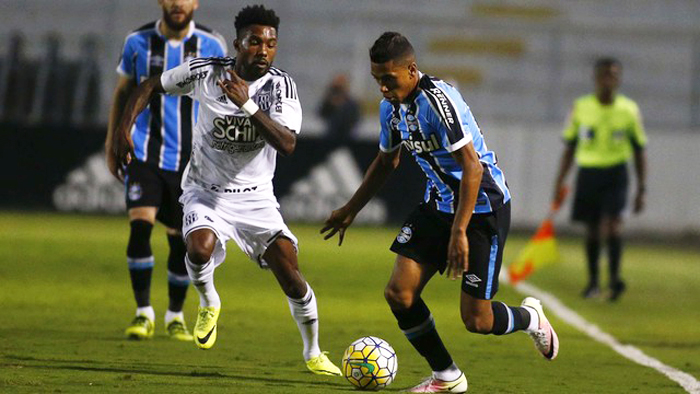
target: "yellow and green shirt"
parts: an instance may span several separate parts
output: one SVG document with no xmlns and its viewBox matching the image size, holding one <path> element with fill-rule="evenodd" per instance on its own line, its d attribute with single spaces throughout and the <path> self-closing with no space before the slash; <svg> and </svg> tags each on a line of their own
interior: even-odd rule
<svg viewBox="0 0 700 394">
<path fill-rule="evenodd" d="M 590 168 L 605 168 L 625 163 L 631 158 L 634 146 L 640 148 L 646 146 L 647 138 L 643 128 L 640 111 L 637 104 L 632 100 L 618 93 L 611 105 L 602 105 L 594 93 L 578 98 L 575 102 L 566 127 L 562 135 L 565 141 L 576 144 L 575 157 L 578 166 Z"/>
</svg>

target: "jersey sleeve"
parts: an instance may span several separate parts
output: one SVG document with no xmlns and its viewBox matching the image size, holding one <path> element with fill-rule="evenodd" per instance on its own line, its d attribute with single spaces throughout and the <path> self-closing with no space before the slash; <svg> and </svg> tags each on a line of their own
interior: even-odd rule
<svg viewBox="0 0 700 394">
<path fill-rule="evenodd" d="M 439 138 L 441 145 L 449 152 L 453 152 L 463 147 L 473 140 L 472 131 L 478 132 L 478 127 L 474 118 L 469 108 L 458 92 L 454 91 L 452 95 L 440 88 L 436 87 L 425 91 L 426 95 L 431 104 L 433 114 L 429 119 Z"/>
<path fill-rule="evenodd" d="M 269 112 L 270 118 L 283 126 L 288 128 L 297 134 L 301 132 L 302 116 L 302 110 L 296 86 L 292 78 L 286 75 L 282 75 L 274 82 L 273 98 L 273 102 Z"/>
<path fill-rule="evenodd" d="M 392 119 L 396 118 L 392 116 L 394 108 L 390 103 L 385 100 L 383 100 L 380 105 L 380 123 L 381 129 L 380 133 L 379 146 L 380 150 L 385 153 L 392 152 L 399 148 L 402 141 L 400 135 L 398 128 L 398 124 L 393 124 Z M 397 121 L 400 118 L 396 117 Z"/>
<path fill-rule="evenodd" d="M 197 87 L 203 82 L 211 71 L 211 67 L 207 66 L 202 67 L 192 66 L 192 62 L 197 60 L 196 58 L 186 62 L 184 62 L 178 66 L 162 73 L 161 76 L 161 83 L 166 93 L 173 95 L 186 95 L 194 97 L 196 96 Z"/>
<path fill-rule="evenodd" d="M 643 125 L 642 116 L 638 106 L 634 104 L 632 112 L 633 119 L 630 132 L 630 135 L 632 143 L 636 148 L 644 148 L 647 144 L 647 137 Z"/>
<path fill-rule="evenodd" d="M 136 75 L 135 67 L 136 47 L 133 39 L 131 36 L 126 38 L 121 55 L 118 65 L 116 70 L 118 74 L 127 77 L 131 79 L 135 79 Z"/>
</svg>

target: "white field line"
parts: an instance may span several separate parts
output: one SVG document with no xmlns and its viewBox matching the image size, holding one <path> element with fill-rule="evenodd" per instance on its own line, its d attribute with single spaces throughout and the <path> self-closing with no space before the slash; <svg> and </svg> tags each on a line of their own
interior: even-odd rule
<svg viewBox="0 0 700 394">
<path fill-rule="evenodd" d="M 603 331 L 597 326 L 587 321 L 574 311 L 566 306 L 556 297 L 550 293 L 544 291 L 531 284 L 525 282 L 521 282 L 515 286 L 516 290 L 524 294 L 533 296 L 540 299 L 548 310 L 552 312 L 560 319 L 597 341 L 608 346 L 624 357 L 638 364 L 655 369 L 677 383 L 686 390 L 689 394 L 700 394 L 700 381 L 691 375 L 667 365 L 656 359 L 647 355 L 634 346 L 621 344 L 618 340 L 611 335 Z"/>
</svg>

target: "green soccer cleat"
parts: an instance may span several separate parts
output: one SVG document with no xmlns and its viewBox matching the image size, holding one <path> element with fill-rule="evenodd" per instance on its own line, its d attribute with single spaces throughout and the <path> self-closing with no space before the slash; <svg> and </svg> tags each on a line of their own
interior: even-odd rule
<svg viewBox="0 0 700 394">
<path fill-rule="evenodd" d="M 336 376 L 340 376 L 342 375 L 340 370 L 337 366 L 333 364 L 327 356 L 328 352 L 322 352 L 321 354 L 306 361 L 306 365 L 309 370 L 315 374 L 321 375 Z"/>
<path fill-rule="evenodd" d="M 182 341 L 193 341 L 194 339 L 193 335 L 189 332 L 186 326 L 184 321 L 180 318 L 174 318 L 168 323 L 166 323 L 166 332 L 168 336 L 172 339 Z"/>
<path fill-rule="evenodd" d="M 200 307 L 198 309 L 198 316 L 194 331 L 194 341 L 200 349 L 210 349 L 216 341 L 217 337 L 217 323 L 220 312 L 220 307 L 213 306 L 209 307 Z"/>
<path fill-rule="evenodd" d="M 148 339 L 152 338 L 154 334 L 154 322 L 150 319 L 144 315 L 139 315 L 134 318 L 129 327 L 125 330 L 125 334 L 127 338 L 135 340 L 139 340 Z"/>
</svg>

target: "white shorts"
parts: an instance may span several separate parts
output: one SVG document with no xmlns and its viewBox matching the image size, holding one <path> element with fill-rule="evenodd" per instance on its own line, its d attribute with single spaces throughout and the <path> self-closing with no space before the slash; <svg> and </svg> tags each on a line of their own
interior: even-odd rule
<svg viewBox="0 0 700 394">
<path fill-rule="evenodd" d="M 279 210 L 279 205 L 273 193 L 271 188 L 267 191 L 248 193 L 232 196 L 220 196 L 215 193 L 196 187 L 185 189 L 179 201 L 183 204 L 184 219 L 182 231 L 185 239 L 192 231 L 203 228 L 209 228 L 216 234 L 218 241 L 212 256 L 216 267 L 225 261 L 227 240 L 233 239 L 244 253 L 252 260 L 258 263 L 261 268 L 267 268 L 267 264 L 262 257 L 268 246 L 281 236 L 289 238 L 298 252 L 298 241 L 284 222 Z"/>
</svg>

